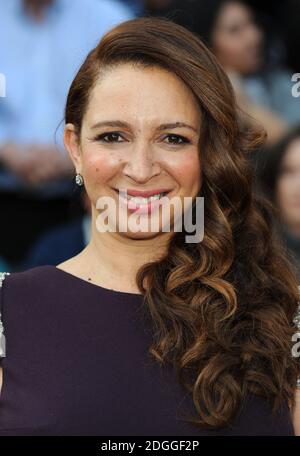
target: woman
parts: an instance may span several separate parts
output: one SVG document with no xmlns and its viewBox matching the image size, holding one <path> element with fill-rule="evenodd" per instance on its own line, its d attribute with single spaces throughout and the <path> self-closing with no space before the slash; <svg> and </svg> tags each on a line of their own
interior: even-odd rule
<svg viewBox="0 0 300 456">
<path fill-rule="evenodd" d="M 124 22 L 107 33 L 83 63 L 70 88 L 65 109 L 65 143 L 76 170 L 76 182 L 84 186 L 91 201 L 92 215 L 91 241 L 82 252 L 60 264 L 41 266 L 5 276 L 1 292 L 2 319 L 7 343 L 6 356 L 2 359 L 3 383 L 1 395 L 0 434 L 63 435 L 294 435 L 292 415 L 295 411 L 295 389 L 299 369 L 297 358 L 291 357 L 292 339 L 295 330 L 292 320 L 297 308 L 298 295 L 297 282 L 290 265 L 273 239 L 268 212 L 252 191 L 252 171 L 246 154 L 262 140 L 258 134 L 240 131 L 232 88 L 226 75 L 214 57 L 198 38 L 186 29 L 166 19 L 145 17 Z M 186 242 L 186 229 L 175 231 L 175 211 L 169 211 L 170 231 L 166 230 L 164 204 L 174 198 L 191 201 L 192 217 L 196 217 L 198 197 L 205 197 L 205 234 L 200 242 Z M 150 222 L 150 229 L 136 231 L 131 218 L 137 215 L 136 219 Z M 104 209 L 109 229 L 104 232 Z M 152 231 L 152 219 L 158 221 L 157 229 Z M 126 229 L 121 229 L 127 216 Z"/>
<path fill-rule="evenodd" d="M 263 190 L 267 196 L 274 204 L 278 214 L 277 227 L 278 232 L 283 239 L 292 256 L 292 260 L 295 265 L 298 280 L 300 283 L 300 125 L 293 129 L 274 147 L 269 149 L 262 155 L 260 168 L 259 179 Z"/>
<path fill-rule="evenodd" d="M 300 121 L 300 116 L 298 100 L 291 95 L 292 85 L 291 78 L 292 72 L 278 66 L 278 62 L 272 63 L 268 62 L 264 55 L 264 50 L 266 38 L 253 13 L 247 2 L 243 0 L 203 0 L 199 1 L 189 0 L 183 4 L 180 0 L 173 0 L 168 13 L 179 23 L 186 26 L 197 33 L 213 51 L 229 76 L 234 87 L 238 102 L 244 113 L 243 120 L 249 123 L 254 119 L 263 125 L 268 134 L 267 144 L 274 144 L 283 136 L 290 127 Z M 274 45 L 272 49 L 274 55 Z"/>
</svg>

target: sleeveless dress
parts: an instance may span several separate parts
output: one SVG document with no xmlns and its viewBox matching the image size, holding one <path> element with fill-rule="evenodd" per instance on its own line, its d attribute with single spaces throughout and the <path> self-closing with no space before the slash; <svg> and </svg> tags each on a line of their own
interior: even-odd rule
<svg viewBox="0 0 300 456">
<path fill-rule="evenodd" d="M 194 424 L 185 422 L 183 417 L 196 415 L 191 396 L 179 383 L 172 369 L 160 366 L 147 352 L 152 338 L 144 313 L 143 295 L 121 292 L 100 287 L 52 265 L 44 265 L 7 275 L 0 289 L 1 315 L 6 341 L 6 354 L 0 360 L 3 371 L 3 384 L 0 396 L 0 436 L 33 435 L 151 436 L 284 435 L 294 436 L 291 414 L 286 403 L 274 417 L 271 412 L 271 406 L 262 398 L 249 393 L 231 427 L 212 429 L 200 429 Z"/>
</svg>

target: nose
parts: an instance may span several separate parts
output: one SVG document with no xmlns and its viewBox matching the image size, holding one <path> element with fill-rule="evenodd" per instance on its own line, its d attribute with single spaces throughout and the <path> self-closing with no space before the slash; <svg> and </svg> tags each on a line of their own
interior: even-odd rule
<svg viewBox="0 0 300 456">
<path fill-rule="evenodd" d="M 152 149 L 151 145 L 145 142 L 137 142 L 132 148 L 131 152 L 128 157 L 125 167 L 123 169 L 123 174 L 135 181 L 140 183 L 145 182 L 152 178 L 160 173 L 161 169 L 159 162 L 156 158 L 154 151 Z"/>
</svg>

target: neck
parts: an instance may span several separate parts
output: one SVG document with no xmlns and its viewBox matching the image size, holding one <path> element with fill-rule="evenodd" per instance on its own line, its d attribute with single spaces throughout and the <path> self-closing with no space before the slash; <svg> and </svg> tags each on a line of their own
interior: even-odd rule
<svg viewBox="0 0 300 456">
<path fill-rule="evenodd" d="M 94 282 L 105 283 L 107 287 L 135 293 L 139 293 L 135 278 L 138 270 L 146 263 L 160 259 L 167 253 L 170 237 L 170 233 L 158 233 L 155 238 L 147 239 L 131 239 L 118 232 L 98 232 L 93 215 L 92 220 L 91 239 L 88 245 L 80 254 L 83 266 L 87 274 L 92 277 Z"/>
</svg>

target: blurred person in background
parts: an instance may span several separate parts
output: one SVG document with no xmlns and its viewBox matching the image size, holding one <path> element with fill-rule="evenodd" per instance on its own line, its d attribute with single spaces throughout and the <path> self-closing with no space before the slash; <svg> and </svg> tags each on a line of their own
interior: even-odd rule
<svg viewBox="0 0 300 456">
<path fill-rule="evenodd" d="M 281 20 L 283 23 L 283 34 L 286 41 L 286 46 L 287 60 L 292 71 L 297 73 L 300 72 L 300 55 L 299 51 L 300 39 L 300 29 L 299 25 L 300 11 L 300 0 L 287 0 L 287 2 L 281 2 L 282 8 L 282 13 Z"/>
<path fill-rule="evenodd" d="M 297 380 L 299 375 L 299 362 L 291 356 L 291 338 L 295 331 L 292 319 L 298 308 L 299 286 L 287 259 L 273 238 L 273 228 L 268 222 L 266 207 L 252 193 L 252 171 L 245 157 L 262 139 L 260 132 L 241 130 L 234 95 L 227 76 L 212 53 L 187 29 L 169 21 L 148 17 L 124 22 L 105 35 L 80 68 L 68 93 L 65 112 L 65 144 L 76 169 L 77 179 L 86 189 L 92 208 L 91 240 L 85 249 L 61 264 L 38 267 L 7 276 L 1 289 L 4 336 L 0 375 L 1 400 L 0 435 L 282 435 L 299 435 Z M 205 233 L 201 239 L 188 239 L 184 205 L 179 208 L 185 226 L 177 232 L 174 211 L 157 211 L 163 194 L 168 201 L 174 197 L 193 199 L 192 218 L 198 222 L 196 196 L 205 197 Z M 139 230 L 129 222 L 136 211 L 147 217 L 138 217 Z M 124 190 L 129 191 L 129 199 L 125 201 Z M 103 204 L 109 206 L 103 215 Z"/>
<path fill-rule="evenodd" d="M 64 103 L 68 87 L 87 52 L 92 48 L 106 30 L 118 23 L 133 17 L 133 11 L 117 0 L 46 0 L 0 0 L 0 71 L 6 77 L 6 97 L 0 99 L 0 207 L 2 212 L 0 230 L 0 255 L 11 264 L 12 269 L 17 268 L 38 236 L 52 226 L 68 221 L 73 218 L 72 207 L 76 193 L 72 173 L 73 167 L 63 145 L 62 128 L 58 129 L 56 144 L 55 132 L 63 118 Z M 74 207 L 78 205 L 77 198 Z"/>
<path fill-rule="evenodd" d="M 72 256 L 76 255 L 86 247 L 90 240 L 91 220 L 91 212 L 90 201 L 86 192 L 84 190 L 81 195 L 81 202 L 85 214 L 68 223 L 53 228 L 42 234 L 30 250 L 25 260 L 22 265 L 21 270 L 24 270 L 38 266 L 47 265 L 55 265 L 66 260 Z"/>
<path fill-rule="evenodd" d="M 271 2 L 261 2 L 261 0 L 249 0 L 250 5 L 259 13 L 259 18 L 264 20 L 264 31 L 266 29 L 268 41 L 273 40 L 272 51 L 272 60 L 276 59 L 286 64 L 290 68 L 293 73 L 300 71 L 300 58 L 299 54 L 300 34 L 299 22 L 300 14 L 300 0 L 274 0 Z M 274 41 L 277 41 L 277 49 L 274 49 Z M 276 55 L 273 54 L 275 50 Z"/>
<path fill-rule="evenodd" d="M 144 2 L 146 14 L 150 14 L 154 16 L 156 15 L 160 15 L 167 14 L 169 10 L 168 8 L 172 5 L 172 0 L 145 0 Z"/>
<path fill-rule="evenodd" d="M 267 131 L 269 145 L 277 142 L 288 130 L 292 126 L 300 122 L 300 112 L 298 99 L 294 98 L 291 93 L 292 86 L 291 74 L 288 70 L 279 68 L 269 68 L 264 56 L 264 32 L 258 24 L 255 15 L 247 3 L 241 0 L 188 0 L 184 3 L 178 0 L 173 0 L 169 8 L 163 12 L 180 24 L 185 26 L 198 34 L 214 52 L 220 62 L 227 72 L 235 89 L 239 105 L 242 111 L 242 117 L 245 122 L 250 122 L 256 119 Z"/>
<path fill-rule="evenodd" d="M 131 8 L 135 16 L 142 16 L 144 12 L 144 0 L 122 0 L 122 2 L 126 5 Z"/>
<path fill-rule="evenodd" d="M 291 131 L 275 146 L 267 151 L 264 155 L 263 163 L 260 174 L 260 185 L 268 197 L 275 205 L 278 211 L 277 230 L 292 256 L 293 261 L 296 267 L 296 272 L 300 282 L 300 124 Z"/>
</svg>

